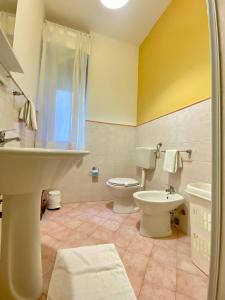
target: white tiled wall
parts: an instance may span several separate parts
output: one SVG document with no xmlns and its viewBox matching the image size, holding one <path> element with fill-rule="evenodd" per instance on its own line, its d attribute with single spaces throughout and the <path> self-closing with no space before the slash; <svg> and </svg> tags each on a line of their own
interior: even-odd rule
<svg viewBox="0 0 225 300">
<path fill-rule="evenodd" d="M 4 88 L 0 88 L 0 130 L 2 129 L 6 129 L 17 128 L 17 110 L 15 105 L 13 96 L 9 95 L 9 94 Z"/>
<path fill-rule="evenodd" d="M 22 140 L 21 142 L 15 142 L 17 141 L 9 142 L 11 143 L 6 145 L 12 147 L 34 147 L 34 141 L 35 133 L 32 131 L 26 128 L 24 123 L 20 122 L 18 122 L 18 119 L 19 107 L 21 107 L 20 103 L 20 99 L 16 98 L 15 98 L 10 94 L 9 94 L 5 88 L 0 87 L 0 130 L 9 129 L 16 129 L 16 131 L 8 132 L 7 132 L 6 136 L 7 138 L 11 137 L 20 136 Z M 24 103 L 24 99 L 23 102 L 21 103 Z"/>
<path fill-rule="evenodd" d="M 196 181 L 211 182 L 211 99 L 192 106 L 137 127 L 136 132 L 136 136 L 137 146 L 153 146 L 160 142 L 163 144 L 162 149 L 178 149 L 183 150 L 188 149 L 192 149 L 192 156 L 190 160 L 187 154 L 182 153 L 183 161 L 183 169 L 175 174 L 169 174 L 163 171 L 163 160 L 164 154 L 161 155 L 161 159 L 157 159 L 157 166 L 155 170 L 147 172 L 147 180 L 146 189 L 164 189 L 169 185 L 173 185 L 177 192 L 181 193 L 188 200 L 188 196 L 184 191 L 187 184 Z M 186 231 L 188 227 L 188 218 L 185 217 L 181 217 L 181 227 Z M 188 208 L 188 202 L 184 205 Z"/>
<path fill-rule="evenodd" d="M 72 169 L 69 174 L 65 176 L 58 187 L 61 189 L 64 202 L 79 201 L 90 201 L 107 200 L 111 199 L 108 191 L 106 187 L 106 182 L 109 178 L 118 177 L 135 177 L 136 169 L 134 165 L 135 135 L 136 127 L 100 123 L 94 122 L 87 122 L 87 130 L 86 135 L 87 139 L 86 148 L 91 153 L 85 157 L 81 165 Z M 89 173 L 93 167 L 98 167 L 100 170 L 100 175 L 97 181 L 90 176 Z"/>
</svg>

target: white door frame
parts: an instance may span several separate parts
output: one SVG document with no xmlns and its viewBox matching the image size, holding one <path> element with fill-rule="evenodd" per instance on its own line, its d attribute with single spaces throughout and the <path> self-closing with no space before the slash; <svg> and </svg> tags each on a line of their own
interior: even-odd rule
<svg viewBox="0 0 225 300">
<path fill-rule="evenodd" d="M 225 198 L 223 194 L 223 176 L 223 170 L 225 170 L 223 163 L 223 144 L 225 140 L 222 135 L 223 129 L 223 120 L 225 120 L 223 113 L 223 102 L 224 98 L 222 84 L 223 86 L 222 76 L 223 70 L 222 66 L 223 64 L 225 69 L 223 53 L 225 50 L 225 46 L 222 52 L 224 44 L 223 41 L 225 38 L 225 27 L 224 30 L 224 36 L 221 35 L 222 23 L 225 17 L 225 11 L 222 10 L 222 5 L 225 9 L 225 0 L 207 0 L 208 4 L 209 24 L 210 28 L 211 42 L 212 81 L 212 143 L 213 147 L 212 168 L 212 222 L 211 245 L 211 257 L 210 272 L 209 285 L 208 300 L 225 300 L 225 256 L 224 249 L 225 233 L 224 229 L 225 219 L 224 202 Z"/>
</svg>

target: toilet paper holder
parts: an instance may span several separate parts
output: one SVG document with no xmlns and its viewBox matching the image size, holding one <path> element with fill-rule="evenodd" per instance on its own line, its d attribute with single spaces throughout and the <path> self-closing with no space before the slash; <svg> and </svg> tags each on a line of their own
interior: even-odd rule
<svg viewBox="0 0 225 300">
<path fill-rule="evenodd" d="M 94 177 L 98 177 L 99 175 L 99 168 L 95 167 L 92 167 L 92 169 L 89 173 L 90 176 Z"/>
</svg>

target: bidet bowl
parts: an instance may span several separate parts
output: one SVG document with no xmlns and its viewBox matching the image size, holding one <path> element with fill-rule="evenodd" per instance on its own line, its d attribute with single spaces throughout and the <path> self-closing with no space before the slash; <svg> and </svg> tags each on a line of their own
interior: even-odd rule
<svg viewBox="0 0 225 300">
<path fill-rule="evenodd" d="M 176 208 L 183 203 L 184 199 L 182 196 L 176 193 L 172 194 L 168 194 L 167 192 L 163 191 L 141 191 L 133 194 L 134 199 L 137 205 L 142 211 L 142 217 L 140 227 L 140 233 L 145 236 L 152 237 L 165 237 L 171 235 L 172 233 L 171 227 L 170 212 Z"/>
</svg>

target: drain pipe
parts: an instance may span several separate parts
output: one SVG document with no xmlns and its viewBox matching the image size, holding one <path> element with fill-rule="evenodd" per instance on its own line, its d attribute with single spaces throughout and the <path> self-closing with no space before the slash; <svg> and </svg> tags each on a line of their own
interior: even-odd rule
<svg viewBox="0 0 225 300">
<path fill-rule="evenodd" d="M 146 174 L 146 169 L 142 168 L 141 183 L 140 187 L 141 187 L 142 190 L 145 190 Z"/>
</svg>

